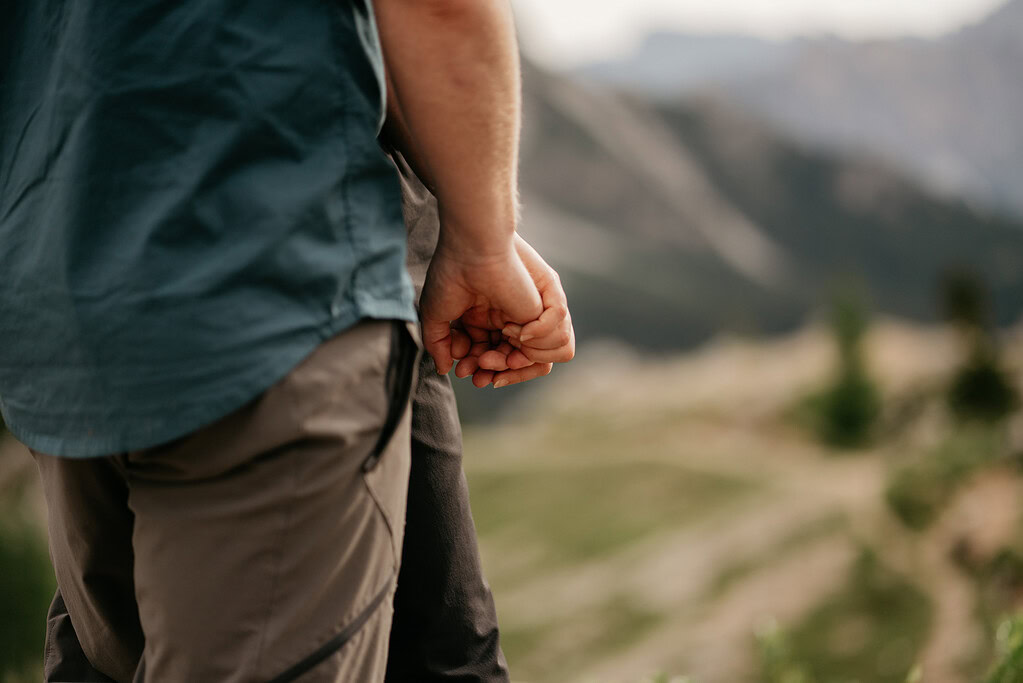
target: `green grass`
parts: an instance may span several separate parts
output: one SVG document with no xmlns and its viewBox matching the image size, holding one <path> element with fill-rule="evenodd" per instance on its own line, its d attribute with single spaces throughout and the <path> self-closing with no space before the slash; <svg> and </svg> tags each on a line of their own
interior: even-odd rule
<svg viewBox="0 0 1023 683">
<path fill-rule="evenodd" d="M 836 511 L 811 520 L 806 523 L 791 530 L 775 544 L 755 555 L 743 558 L 731 564 L 725 565 L 716 575 L 708 591 L 707 598 L 713 600 L 719 598 L 737 584 L 754 574 L 759 570 L 816 541 L 846 530 L 848 526 L 848 522 L 844 514 Z"/>
<path fill-rule="evenodd" d="M 16 481 L 0 494 L 0 681 L 13 682 L 39 680 L 41 673 L 40 665 L 46 621 L 45 616 L 55 588 L 55 583 L 44 536 L 37 524 L 32 523 L 25 511 L 27 506 L 24 499 L 24 482 Z"/>
<path fill-rule="evenodd" d="M 977 425 L 970 427 L 961 427 L 946 438 L 939 446 L 919 460 L 894 472 L 885 491 L 886 501 L 898 518 L 908 527 L 915 530 L 922 530 L 929 526 L 940 513 L 946 503 L 966 480 L 979 468 L 996 460 L 1004 449 L 1004 435 L 1001 430 L 983 425 Z"/>
<path fill-rule="evenodd" d="M 27 681 L 38 664 L 43 648 L 46 611 L 53 594 L 55 584 L 44 541 L 40 538 L 36 529 L 16 522 L 5 521 L 0 524 L 0 599 L 3 615 L 0 619 L 0 681 L 6 676 L 20 676 Z"/>
<path fill-rule="evenodd" d="M 996 650 L 997 658 L 989 674 L 985 679 L 985 683 L 1023 683 L 1023 615 L 1018 615 L 1004 621 L 999 627 L 997 634 Z"/>
<path fill-rule="evenodd" d="M 914 584 L 881 566 L 871 553 L 865 551 L 852 569 L 846 587 L 825 601 L 790 632 L 791 653 L 793 660 L 804 665 L 812 681 L 819 683 L 903 683 L 927 637 L 932 617 L 930 601 Z"/>
<path fill-rule="evenodd" d="M 547 465 L 519 470 L 485 470 L 468 472 L 475 520 L 482 540 L 494 542 L 511 552 L 519 550 L 531 559 L 514 561 L 515 572 L 505 571 L 498 562 L 487 568 L 497 582 L 501 578 L 505 583 L 532 575 L 539 570 L 577 563 L 608 555 L 661 529 L 672 528 L 705 514 L 753 489 L 753 485 L 744 480 L 696 471 L 665 463 L 625 461 L 595 464 L 584 468 L 569 465 Z"/>
<path fill-rule="evenodd" d="M 664 615 L 638 606 L 624 596 L 615 596 L 602 604 L 574 613 L 567 617 L 528 627 L 504 627 L 501 633 L 502 643 L 510 668 L 518 679 L 537 682 L 565 680 L 594 662 L 594 656 L 607 656 L 623 650 L 640 640 L 663 621 Z"/>
</svg>

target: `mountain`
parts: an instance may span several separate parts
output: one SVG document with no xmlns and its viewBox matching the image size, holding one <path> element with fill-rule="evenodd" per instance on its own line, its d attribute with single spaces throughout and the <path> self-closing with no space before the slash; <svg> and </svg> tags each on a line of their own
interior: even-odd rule
<svg viewBox="0 0 1023 683">
<path fill-rule="evenodd" d="M 793 327 L 846 286 L 859 287 L 876 310 L 923 320 L 935 316 L 937 280 L 947 268 L 967 269 L 983 275 L 995 296 L 995 312 L 1000 323 L 1014 322 L 1023 312 L 1023 226 L 959 201 L 937 198 L 875 160 L 819 153 L 782 138 L 726 101 L 707 98 L 678 103 L 665 103 L 587 86 L 529 67 L 525 76 L 525 126 L 522 153 L 522 185 L 525 204 L 523 231 L 563 274 L 581 337 L 611 336 L 648 348 L 686 347 L 720 331 L 771 332 Z"/>
<path fill-rule="evenodd" d="M 798 54 L 798 45 L 793 42 L 772 41 L 744 35 L 708 35 L 655 32 L 646 37 L 634 53 L 620 60 L 605 61 L 582 66 L 574 74 L 578 79 L 670 98 L 680 92 L 711 86 L 720 82 L 772 72 L 784 66 Z"/>
<path fill-rule="evenodd" d="M 582 71 L 585 78 L 611 85 L 630 83 L 632 88 L 663 98 L 710 90 L 729 98 L 799 140 L 841 151 L 876 156 L 915 175 L 933 190 L 961 196 L 1010 211 L 1023 213 L 1023 80 L 1018 72 L 1023 62 L 1023 0 L 1011 0 L 981 22 L 933 40 L 911 38 L 853 43 L 835 38 L 798 40 L 774 44 L 731 36 L 702 38 L 704 55 L 727 51 L 729 59 L 700 58 L 692 49 L 692 36 L 655 37 L 630 58 L 616 65 L 602 65 Z M 702 67 L 706 77 L 696 78 L 690 72 Z"/>
<path fill-rule="evenodd" d="M 791 330 L 829 306 L 836 295 L 854 288 L 874 312 L 932 321 L 938 309 L 938 284 L 946 269 L 969 270 L 985 280 L 993 295 L 993 313 L 1000 324 L 1014 323 L 1023 313 L 1023 224 L 962 202 L 934 197 L 901 174 L 869 158 L 822 153 L 786 139 L 727 100 L 703 98 L 671 103 L 596 87 L 524 65 L 524 122 L 520 176 L 524 210 L 521 231 L 562 275 L 581 347 L 606 338 L 646 351 L 661 352 L 690 348 L 720 333 L 771 334 Z M 481 393 L 458 381 L 462 418 L 470 421 L 490 419 L 524 389 L 516 387 Z"/>
</svg>

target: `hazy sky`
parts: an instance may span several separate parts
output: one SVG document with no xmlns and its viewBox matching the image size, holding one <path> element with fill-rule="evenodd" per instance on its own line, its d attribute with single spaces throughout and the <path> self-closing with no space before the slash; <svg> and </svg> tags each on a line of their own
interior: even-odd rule
<svg viewBox="0 0 1023 683">
<path fill-rule="evenodd" d="M 782 37 L 800 34 L 833 33 L 848 37 L 875 37 L 905 34 L 935 35 L 982 17 L 1005 0 L 512 0 L 518 19 L 523 43 L 530 54 L 552 66 L 562 67 L 617 55 L 628 51 L 642 35 L 652 29 L 679 30 L 698 32 L 740 32 L 769 37 Z"/>
</svg>

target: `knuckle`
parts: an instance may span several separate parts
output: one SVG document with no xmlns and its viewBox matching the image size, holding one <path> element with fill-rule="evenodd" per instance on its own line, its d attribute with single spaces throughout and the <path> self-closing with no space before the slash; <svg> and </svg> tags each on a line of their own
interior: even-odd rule
<svg viewBox="0 0 1023 683">
<path fill-rule="evenodd" d="M 558 362 L 567 362 L 573 360 L 575 356 L 576 348 L 574 337 L 570 337 L 570 338 L 563 347 L 559 349 L 559 358 Z"/>
</svg>

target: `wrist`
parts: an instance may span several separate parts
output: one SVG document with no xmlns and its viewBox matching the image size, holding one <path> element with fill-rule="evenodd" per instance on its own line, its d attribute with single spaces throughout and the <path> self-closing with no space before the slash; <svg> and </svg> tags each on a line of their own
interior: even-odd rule
<svg viewBox="0 0 1023 683">
<path fill-rule="evenodd" d="M 515 215 L 498 213 L 469 220 L 454 217 L 441 209 L 440 218 L 440 234 L 438 242 L 437 252 L 467 265 L 484 265 L 488 263 L 503 262 L 516 253 Z"/>
</svg>

